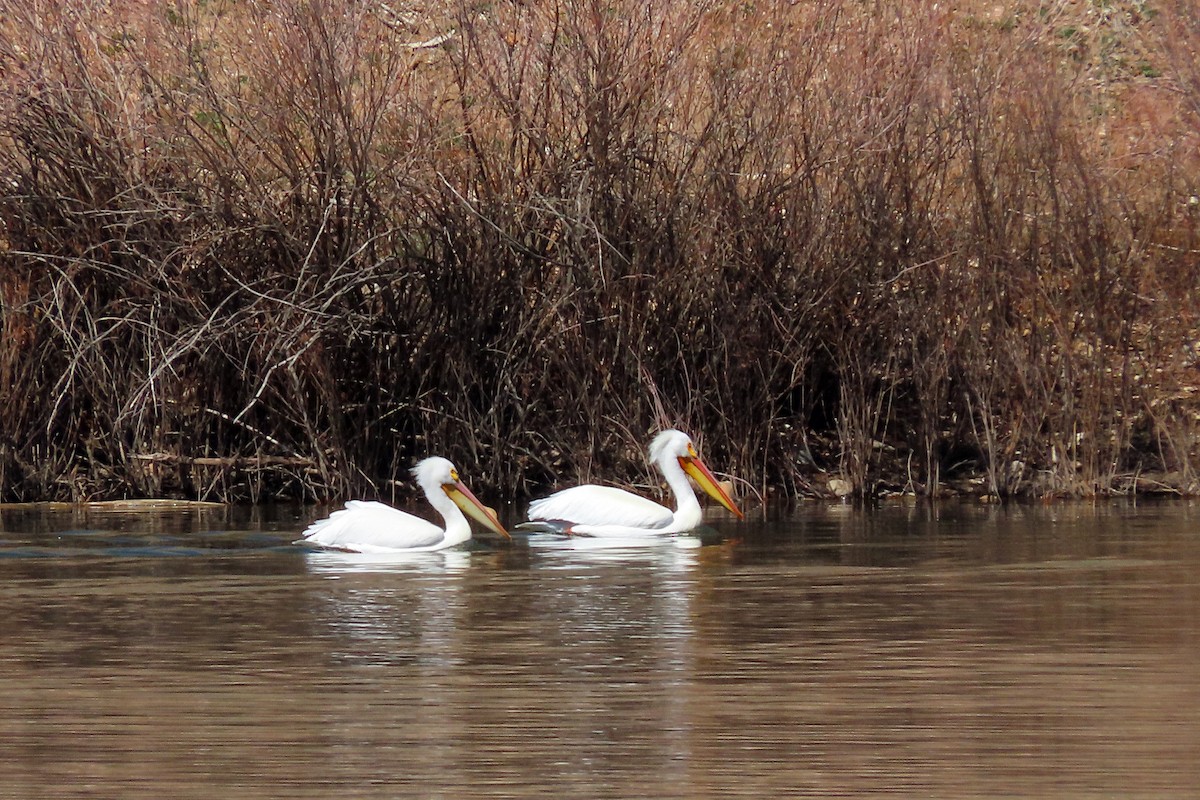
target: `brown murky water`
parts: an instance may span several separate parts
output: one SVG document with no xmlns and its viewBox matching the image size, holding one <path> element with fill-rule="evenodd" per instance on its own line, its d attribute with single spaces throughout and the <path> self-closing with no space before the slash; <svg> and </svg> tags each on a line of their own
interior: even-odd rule
<svg viewBox="0 0 1200 800">
<path fill-rule="evenodd" d="M 542 539 L 390 561 L 306 553 L 287 544 L 315 512 L 197 510 L 155 513 L 0 511 L 0 794 L 5 797 L 238 798 L 480 797 L 681 798 L 848 797 L 884 794 L 915 797 L 1194 798 L 1200 796 L 1200 513 L 1186 504 L 1146 506 L 813 510 L 785 520 L 739 524 L 719 519 L 698 541 L 638 548 L 570 549 Z"/>
</svg>

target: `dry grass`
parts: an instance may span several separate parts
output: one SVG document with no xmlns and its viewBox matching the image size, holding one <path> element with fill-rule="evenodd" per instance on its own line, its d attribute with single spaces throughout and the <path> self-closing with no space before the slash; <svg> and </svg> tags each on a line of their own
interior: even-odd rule
<svg viewBox="0 0 1200 800">
<path fill-rule="evenodd" d="M 182 496 L 210 499 L 383 494 L 415 457 L 437 451 L 458 460 L 475 484 L 517 497 L 582 477 L 651 481 L 640 453 L 651 431 L 672 423 L 700 433 L 710 460 L 753 484 L 792 495 L 824 492 L 835 474 L 862 496 L 896 489 L 930 495 L 969 485 L 991 494 L 1084 495 L 1158 486 L 1194 491 L 1197 472 L 1196 376 L 1200 88 L 1196 3 L 931 4 L 643 2 L 383 4 L 328 0 L 164 5 L 38 0 L 0 14 L 0 405 L 0 493 L 5 499 Z"/>
</svg>

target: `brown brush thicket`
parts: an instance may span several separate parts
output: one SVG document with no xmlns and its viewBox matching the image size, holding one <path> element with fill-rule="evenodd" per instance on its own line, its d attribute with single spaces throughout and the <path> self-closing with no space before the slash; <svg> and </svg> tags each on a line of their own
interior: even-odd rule
<svg viewBox="0 0 1200 800">
<path fill-rule="evenodd" d="M 788 4 L 621 0 L 417 4 L 308 0 L 155 4 L 35 0 L 6 4 L 0 20 L 0 488 L 3 499 L 176 495 L 212 499 L 386 495 L 414 458 L 436 451 L 457 460 L 474 485 L 516 498 L 583 477 L 653 483 L 641 454 L 651 433 L 669 423 L 694 431 L 714 467 L 791 496 L 837 490 L 1079 495 L 1152 488 L 1196 489 L 1200 436 L 1196 405 L 1200 102 L 1196 3 L 867 4 L 840 0 Z"/>
</svg>

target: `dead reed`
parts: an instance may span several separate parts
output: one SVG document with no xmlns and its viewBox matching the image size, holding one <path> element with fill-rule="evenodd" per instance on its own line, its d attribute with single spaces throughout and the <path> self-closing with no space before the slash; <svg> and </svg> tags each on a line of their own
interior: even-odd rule
<svg viewBox="0 0 1200 800">
<path fill-rule="evenodd" d="M 1195 400 L 1200 104 L 1196 3 L 959 4 L 954 11 L 917 2 L 758 4 L 664 0 L 405 5 L 325 0 L 160 5 L 33 0 L 0 16 L 0 495 L 3 499 L 171 496 L 229 499 L 385 495 L 416 456 L 439 451 L 469 468 L 472 485 L 519 497 L 582 477 L 653 482 L 641 455 L 650 432 L 671 423 L 699 432 L 709 460 L 759 487 L 791 495 L 827 493 L 831 476 L 864 497 L 882 492 L 1086 495 L 1143 489 L 1195 490 L 1200 433 Z"/>
</svg>

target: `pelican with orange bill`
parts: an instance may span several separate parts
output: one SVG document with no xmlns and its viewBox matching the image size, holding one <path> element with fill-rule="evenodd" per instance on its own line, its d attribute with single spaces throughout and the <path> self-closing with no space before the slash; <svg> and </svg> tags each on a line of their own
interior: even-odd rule
<svg viewBox="0 0 1200 800">
<path fill-rule="evenodd" d="M 618 488 L 598 485 L 584 485 L 566 489 L 531 503 L 528 513 L 530 523 L 518 527 L 552 530 L 573 535 L 600 537 L 656 536 L 687 532 L 699 526 L 702 520 L 702 508 L 688 481 L 689 475 L 703 491 L 740 519 L 744 515 L 700 457 L 690 437 L 681 431 L 672 429 L 659 433 L 650 445 L 649 456 L 665 478 L 676 500 L 675 511 L 660 504 Z"/>
<path fill-rule="evenodd" d="M 482 504 L 460 479 L 457 469 L 448 459 L 431 456 L 419 462 L 411 471 L 429 502 L 444 520 L 445 528 L 377 501 L 349 501 L 344 508 L 310 525 L 296 544 L 313 544 L 328 549 L 365 553 L 423 552 L 440 550 L 464 543 L 472 538 L 472 530 L 464 512 L 488 529 L 510 539 L 493 510 Z"/>
</svg>

